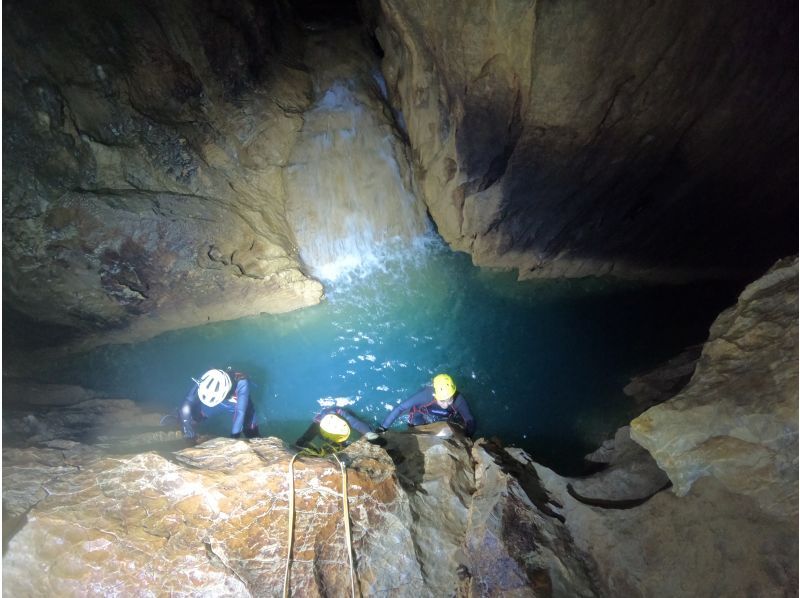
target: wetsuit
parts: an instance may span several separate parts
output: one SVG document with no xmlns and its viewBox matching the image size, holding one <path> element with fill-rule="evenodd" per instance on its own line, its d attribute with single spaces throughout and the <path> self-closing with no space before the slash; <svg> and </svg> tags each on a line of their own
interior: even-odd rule
<svg viewBox="0 0 800 598">
<path fill-rule="evenodd" d="M 200 401 L 197 394 L 198 387 L 196 383 L 192 384 L 181 406 L 179 413 L 184 437 L 188 439 L 195 438 L 196 433 L 194 424 L 223 413 L 232 414 L 231 437 L 238 438 L 243 432 L 246 437 L 253 437 L 258 435 L 258 429 L 254 406 L 250 400 L 250 384 L 245 374 L 237 372 L 231 376 L 235 381 L 235 386 L 224 401 L 213 407 L 209 407 Z"/>
<path fill-rule="evenodd" d="M 296 446 L 304 447 L 309 445 L 312 440 L 317 436 L 321 436 L 320 431 L 319 423 L 325 415 L 332 414 L 339 416 L 347 422 L 351 429 L 354 429 L 362 435 L 372 432 L 372 428 L 349 411 L 339 407 L 329 407 L 320 412 L 315 418 L 312 423 L 303 434 L 295 443 Z"/>
<path fill-rule="evenodd" d="M 442 407 L 435 401 L 432 387 L 425 387 L 421 391 L 397 405 L 384 420 L 381 426 L 387 428 L 403 413 L 408 411 L 408 425 L 413 426 L 441 421 L 446 421 L 463 426 L 466 435 L 471 436 L 475 429 L 476 423 L 464 398 L 461 394 L 457 392 L 453 403 L 447 407 Z"/>
</svg>

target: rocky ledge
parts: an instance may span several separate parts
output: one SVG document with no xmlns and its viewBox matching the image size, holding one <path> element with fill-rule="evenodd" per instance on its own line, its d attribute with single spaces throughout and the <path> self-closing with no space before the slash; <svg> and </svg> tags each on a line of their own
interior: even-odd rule
<svg viewBox="0 0 800 598">
<path fill-rule="evenodd" d="M 649 409 L 589 457 L 603 468 L 592 476 L 570 480 L 540 465 L 523 451 L 481 438 L 474 443 L 443 424 L 386 434 L 380 446 L 360 440 L 338 455 L 346 473 L 346 520 L 341 467 L 335 459 L 300 455 L 293 463 L 294 451 L 277 438 L 241 440 L 213 438 L 187 449 L 177 432 L 159 427 L 160 414 L 146 412 L 133 403 L 67 387 L 37 389 L 38 404 L 5 402 L 3 417 L 3 595 L 193 595 L 280 596 L 286 579 L 293 596 L 340 596 L 354 591 L 366 596 L 702 596 L 796 596 L 798 587 L 797 498 L 797 258 L 789 258 L 744 290 L 736 306 L 719 316 L 692 372 L 693 354 L 667 364 L 667 370 L 646 375 L 627 390 L 645 392 L 648 404 L 691 378 L 677 396 Z"/>
</svg>

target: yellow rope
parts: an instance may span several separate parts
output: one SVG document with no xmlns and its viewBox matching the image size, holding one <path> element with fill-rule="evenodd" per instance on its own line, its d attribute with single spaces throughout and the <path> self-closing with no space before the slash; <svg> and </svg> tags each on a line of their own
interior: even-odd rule
<svg viewBox="0 0 800 598">
<path fill-rule="evenodd" d="M 293 545 L 293 532 L 295 515 L 294 492 L 294 472 L 293 465 L 295 460 L 298 456 L 308 452 L 304 450 L 294 455 L 290 461 L 288 475 L 289 504 L 288 509 L 288 530 L 287 551 L 284 582 L 283 598 L 289 598 L 289 581 L 291 557 Z M 337 456 L 335 452 L 330 452 L 339 465 L 342 476 L 342 494 L 347 552 L 350 566 L 351 592 L 352 598 L 356 598 L 355 587 L 355 570 L 353 558 L 352 536 L 350 527 L 346 469 L 344 464 Z M 320 453 L 308 451 L 314 456 L 320 457 L 324 455 L 324 448 Z"/>
<path fill-rule="evenodd" d="M 346 469 L 343 462 L 333 452 L 333 456 L 339 465 L 342 475 L 342 493 L 344 517 L 347 552 L 350 566 L 351 592 L 352 598 L 356 597 L 355 588 L 355 571 L 353 559 L 352 537 L 350 528 L 347 483 L 347 476 Z"/>
<path fill-rule="evenodd" d="M 284 598 L 289 598 L 289 575 L 293 542 L 294 508 L 294 475 L 293 464 L 299 453 L 296 453 L 292 458 L 289 465 L 288 481 L 289 493 L 288 518 L 288 530 L 287 551 L 285 573 L 283 595 Z"/>
</svg>

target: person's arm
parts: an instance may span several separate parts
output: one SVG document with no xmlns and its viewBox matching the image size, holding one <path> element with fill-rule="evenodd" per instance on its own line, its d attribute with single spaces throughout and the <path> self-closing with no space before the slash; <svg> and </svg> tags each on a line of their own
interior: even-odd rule
<svg viewBox="0 0 800 598">
<path fill-rule="evenodd" d="M 361 420 L 353 413 L 343 408 L 335 408 L 332 412 L 346 421 L 352 429 L 354 429 L 362 435 L 372 432 L 371 426 Z"/>
<path fill-rule="evenodd" d="M 231 437 L 238 437 L 241 433 L 243 428 L 245 416 L 249 403 L 249 381 L 245 378 L 238 381 L 235 392 L 236 396 L 236 403 L 231 433 Z"/>
<path fill-rule="evenodd" d="M 181 427 L 184 438 L 189 439 L 193 439 L 196 435 L 193 424 L 194 416 L 195 404 L 197 400 L 197 383 L 193 382 L 186 395 L 179 409 L 179 415 L 181 422 Z"/>
<path fill-rule="evenodd" d="M 414 406 L 426 404 L 433 400 L 432 389 L 431 387 L 425 387 L 416 394 L 402 402 L 394 408 L 390 414 L 386 416 L 381 425 L 381 428 L 388 429 L 401 414 L 409 410 Z"/>
<path fill-rule="evenodd" d="M 459 393 L 454 402 L 454 407 L 464 421 L 465 431 L 466 436 L 471 437 L 476 427 L 476 423 L 467 403 L 463 396 Z"/>
<path fill-rule="evenodd" d="M 299 447 L 304 447 L 308 446 L 313 439 L 319 434 L 319 426 L 318 422 L 314 421 L 309 426 L 303 434 L 296 440 L 294 444 Z"/>
</svg>

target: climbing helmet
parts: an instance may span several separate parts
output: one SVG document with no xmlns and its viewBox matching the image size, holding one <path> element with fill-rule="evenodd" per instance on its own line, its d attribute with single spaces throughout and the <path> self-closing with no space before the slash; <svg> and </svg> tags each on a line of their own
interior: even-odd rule
<svg viewBox="0 0 800 598">
<path fill-rule="evenodd" d="M 452 377 L 446 374 L 438 374 L 433 379 L 433 394 L 437 402 L 444 403 L 451 403 L 453 399 L 457 389 Z"/>
<path fill-rule="evenodd" d="M 350 427 L 344 419 L 332 413 L 324 416 L 319 422 L 320 432 L 323 437 L 337 444 L 345 442 L 349 438 L 350 432 Z"/>
<path fill-rule="evenodd" d="M 214 369 L 206 371 L 199 380 L 197 394 L 200 401 L 208 407 L 213 407 L 219 404 L 226 398 L 232 387 L 231 379 L 227 373 L 218 369 Z"/>
</svg>

